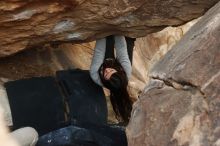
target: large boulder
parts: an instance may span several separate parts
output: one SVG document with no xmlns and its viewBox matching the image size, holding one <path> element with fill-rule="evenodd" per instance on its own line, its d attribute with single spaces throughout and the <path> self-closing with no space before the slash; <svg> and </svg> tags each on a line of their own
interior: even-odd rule
<svg viewBox="0 0 220 146">
<path fill-rule="evenodd" d="M 198 21 L 168 53 L 154 66 L 150 72 L 151 81 L 145 88 L 138 101 L 134 104 L 131 119 L 127 129 L 128 142 L 130 146 L 136 145 L 141 146 L 157 146 L 161 145 L 166 146 L 220 146 L 220 62 L 220 9 L 220 2 L 207 12 L 203 18 Z"/>
<path fill-rule="evenodd" d="M 131 1 L 125 0 L 67 0 L 64 1 L 54 0 L 47 1 L 43 0 L 33 0 L 29 1 L 19 0 L 2 0 L 0 3 L 0 11 L 1 9 L 0 18 L 0 47 L 1 45 L 0 53 L 0 57 L 2 57 L 13 54 L 27 48 L 48 43 L 75 42 L 75 43 L 92 40 L 112 34 L 121 34 L 132 37 L 137 37 L 144 36 L 149 33 L 157 31 L 167 26 L 175 25 L 180 25 L 189 21 L 202 15 L 219 0 L 202 0 L 192 1 L 185 0 L 167 1 L 161 0 L 157 1 L 147 0 L 135 0 Z"/>
<path fill-rule="evenodd" d="M 49 76 L 54 75 L 57 70 L 69 69 L 72 68 L 89 69 L 91 61 L 93 54 L 95 42 L 88 43 L 74 44 L 69 44 L 69 43 L 56 46 L 52 46 L 47 44 L 40 48 L 31 49 L 20 52 L 14 55 L 3 58 L 0 59 L 0 78 L 3 77 L 8 79 L 13 80 L 31 77 L 38 76 Z M 180 26 L 176 27 L 168 27 L 159 32 L 150 34 L 145 37 L 137 38 L 135 44 L 133 55 L 132 75 L 129 81 L 129 88 L 130 94 L 135 101 L 139 94 L 144 88 L 149 80 L 148 73 L 149 69 L 161 58 L 165 55 L 167 51 L 171 49 L 173 45 L 177 43 L 188 30 L 193 25 L 197 22 L 197 19 Z"/>
</svg>

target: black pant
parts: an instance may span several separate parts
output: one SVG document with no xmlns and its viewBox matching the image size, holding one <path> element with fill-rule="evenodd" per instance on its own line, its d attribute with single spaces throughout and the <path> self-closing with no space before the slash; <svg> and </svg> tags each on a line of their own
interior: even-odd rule
<svg viewBox="0 0 220 146">
<path fill-rule="evenodd" d="M 108 58 L 115 58 L 114 51 L 114 44 L 115 42 L 114 37 L 115 36 L 111 35 L 107 37 L 106 38 L 106 46 L 105 59 Z M 136 39 L 137 38 L 133 38 L 125 37 L 127 45 L 127 49 L 129 58 L 132 65 L 133 50 L 134 46 L 134 42 Z"/>
<path fill-rule="evenodd" d="M 125 37 L 127 45 L 127 49 L 129 58 L 132 65 L 133 57 L 133 51 L 134 45 L 136 38 Z"/>
</svg>

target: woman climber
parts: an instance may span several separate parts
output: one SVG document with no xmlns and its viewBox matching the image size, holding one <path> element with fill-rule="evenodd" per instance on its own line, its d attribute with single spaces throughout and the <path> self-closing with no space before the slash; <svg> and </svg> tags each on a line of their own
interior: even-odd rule
<svg viewBox="0 0 220 146">
<path fill-rule="evenodd" d="M 135 39 L 129 38 L 124 39 L 126 38 L 124 36 L 108 36 L 110 37 L 100 39 L 96 41 L 96 45 L 94 51 L 94 55 L 92 61 L 92 63 L 90 69 L 90 75 L 94 82 L 101 86 L 103 86 L 110 90 L 110 98 L 112 106 L 118 120 L 122 120 L 126 123 L 128 123 L 130 116 L 130 115 L 132 108 L 132 102 L 127 90 L 128 82 L 129 77 L 130 79 L 132 69 L 131 65 L 133 48 Z M 114 48 L 115 47 L 116 52 L 116 56 L 115 58 L 114 52 Z M 129 47 L 127 49 L 127 44 L 128 43 Z M 126 39 L 127 39 L 128 42 L 126 43 Z"/>
</svg>

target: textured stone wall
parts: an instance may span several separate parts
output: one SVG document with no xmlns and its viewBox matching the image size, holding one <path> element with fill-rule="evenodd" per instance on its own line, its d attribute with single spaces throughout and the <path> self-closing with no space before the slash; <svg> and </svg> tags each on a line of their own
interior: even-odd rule
<svg viewBox="0 0 220 146">
<path fill-rule="evenodd" d="M 194 1 L 184 0 L 167 1 L 161 0 L 157 1 L 153 0 L 76 0 L 67 0 L 63 1 L 57 0 L 33 0 L 29 1 L 19 0 L 2 0 L 0 3 L 0 47 L 0 57 L 7 56 L 28 48 L 39 46 L 46 43 L 74 42 L 75 43 L 89 41 L 112 34 L 121 34 L 132 37 L 138 37 L 145 36 L 149 33 L 156 32 L 167 26 L 174 26 L 183 24 L 202 15 L 219 0 L 198 0 Z"/>
<path fill-rule="evenodd" d="M 139 99 L 133 106 L 132 117 L 127 130 L 128 141 L 130 146 L 138 145 L 139 146 L 156 146 L 160 145 L 167 146 L 220 146 L 220 72 L 220 30 L 220 1 L 202 17 L 183 37 L 152 69 L 148 75 L 152 78 L 147 86 L 146 86 Z"/>
<path fill-rule="evenodd" d="M 129 83 L 130 91 L 135 100 L 140 93 L 138 101 L 134 104 L 134 108 L 132 112 L 132 117 L 127 130 L 128 141 L 130 146 L 136 145 L 141 146 L 216 146 L 220 146 L 220 108 L 220 87 L 220 57 L 219 42 L 220 34 L 220 4 L 218 4 L 202 17 L 196 25 L 188 32 L 187 31 L 197 20 L 175 28 L 169 27 L 158 33 L 153 33 L 142 38 L 138 38 L 135 44 L 133 68 L 133 74 Z M 110 4 L 109 1 L 67 1 L 63 3 L 54 0 L 48 1 L 34 0 L 32 1 L 10 0 L 0 2 L 0 45 L 1 43 L 0 54 L 1 57 L 20 52 L 12 56 L 0 58 L 0 78 L 4 78 L 12 80 L 36 76 L 40 76 L 53 75 L 55 71 L 62 69 L 75 68 L 89 69 L 94 46 L 94 42 L 81 44 L 66 44 L 58 45 L 56 43 L 72 41 L 76 43 L 91 40 L 111 34 L 125 34 L 133 37 L 146 35 L 151 32 L 157 31 L 168 25 L 178 25 L 200 16 L 218 0 L 206 1 L 186 1 L 182 0 L 172 1 L 114 1 Z M 8 130 L 0 127 L 0 144 L 6 146 L 7 138 L 3 136 Z M 34 49 L 19 51 L 34 45 Z M 3 87 L 0 90 L 0 97 L 4 94 Z M 0 125 L 2 125 L 0 116 Z M 52 43 L 51 47 L 48 43 Z"/>
<path fill-rule="evenodd" d="M 89 69 L 93 52 L 95 41 L 90 43 L 76 44 L 72 45 L 70 44 L 66 44 L 55 46 L 45 45 L 44 47 L 32 49 L 24 51 L 12 56 L 0 59 L 0 83 L 6 82 L 8 79 L 13 80 L 32 77 L 37 76 L 49 76 L 54 75 L 57 70 L 60 70 L 74 68 Z M 151 34 L 145 37 L 137 39 L 135 44 L 133 60 L 133 71 L 132 76 L 129 82 L 129 91 L 131 95 L 133 100 L 135 101 L 148 82 L 148 72 L 150 67 L 154 64 L 174 45 L 197 20 L 195 20 L 179 27 L 169 27 L 160 32 Z M 0 87 L 0 103 L 5 103 L 7 98 L 5 89 Z M 110 103 L 108 102 L 109 116 L 109 122 L 116 122 Z M 11 125 L 11 113 L 5 113 L 5 119 L 8 125 Z M 5 109 L 10 108 L 6 104 L 2 105 Z"/>
<path fill-rule="evenodd" d="M 0 73 L 0 77 L 5 78 L 12 80 L 31 77 L 36 76 L 45 76 L 52 75 L 58 70 L 74 68 L 89 69 L 91 62 L 92 55 L 95 42 L 89 42 L 91 43 L 75 44 L 64 44 L 56 46 L 51 46 L 48 44 L 42 47 L 27 50 L 12 56 L 0 59 L 0 70 L 3 70 Z M 148 74 L 149 68 L 151 68 L 159 59 L 163 57 L 166 52 L 171 49 L 172 46 L 177 43 L 187 31 L 197 20 L 194 20 L 182 26 L 176 27 L 169 27 L 157 33 L 153 33 L 141 38 L 137 38 L 135 45 L 133 56 L 133 67 L 132 76 L 129 83 L 129 89 L 132 96 L 135 100 L 146 85 L 149 79 Z"/>
</svg>

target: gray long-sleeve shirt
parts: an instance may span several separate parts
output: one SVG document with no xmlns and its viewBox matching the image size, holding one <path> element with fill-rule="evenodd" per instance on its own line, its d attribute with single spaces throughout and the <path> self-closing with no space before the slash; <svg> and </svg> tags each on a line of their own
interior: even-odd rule
<svg viewBox="0 0 220 146">
<path fill-rule="evenodd" d="M 92 61 L 90 68 L 90 75 L 94 82 L 101 86 L 103 86 L 103 85 L 99 76 L 99 75 L 98 71 L 100 67 L 104 61 L 105 57 L 106 45 L 106 38 L 101 38 L 103 39 L 98 39 L 95 46 L 94 53 Z M 126 41 L 124 36 L 114 36 L 115 40 L 115 46 L 114 44 L 116 51 L 116 57 L 119 62 L 122 66 L 125 71 L 128 78 L 128 79 L 130 78 L 132 69 L 130 61 L 128 56 L 127 47 Z"/>
</svg>

